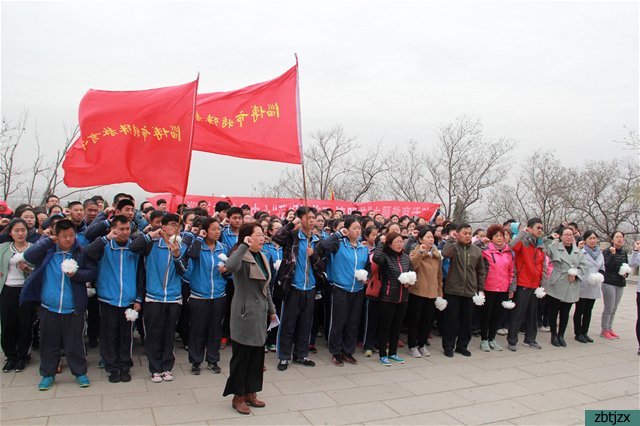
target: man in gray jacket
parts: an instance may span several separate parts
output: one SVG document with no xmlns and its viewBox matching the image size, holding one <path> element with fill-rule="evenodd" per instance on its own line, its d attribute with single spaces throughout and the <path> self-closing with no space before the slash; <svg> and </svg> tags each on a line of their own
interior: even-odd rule
<svg viewBox="0 0 640 426">
<path fill-rule="evenodd" d="M 471 352 L 466 348 L 471 339 L 471 333 L 473 306 L 473 295 L 478 294 L 483 294 L 486 273 L 481 249 L 471 243 L 472 237 L 472 230 L 469 224 L 464 223 L 457 226 L 457 241 L 449 240 L 442 250 L 443 257 L 451 259 L 444 291 L 445 298 L 448 303 L 444 313 L 444 334 L 442 340 L 444 354 L 448 357 L 453 357 L 453 351 L 466 356 L 471 356 Z"/>
</svg>

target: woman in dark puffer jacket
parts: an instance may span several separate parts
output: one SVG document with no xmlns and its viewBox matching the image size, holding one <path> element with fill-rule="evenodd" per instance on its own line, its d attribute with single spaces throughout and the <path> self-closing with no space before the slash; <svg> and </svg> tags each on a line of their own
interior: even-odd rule
<svg viewBox="0 0 640 426">
<path fill-rule="evenodd" d="M 404 240 L 400 234 L 393 232 L 386 236 L 384 243 L 379 243 L 375 251 L 372 259 L 379 267 L 382 282 L 380 292 L 380 316 L 378 328 L 377 339 L 381 364 L 388 366 L 393 362 L 404 364 L 404 360 L 397 355 L 397 344 L 400 332 L 400 328 L 407 310 L 409 293 L 407 284 L 402 284 L 399 279 L 400 275 L 413 270 L 409 255 L 403 252 L 403 246 Z M 388 354 L 386 349 L 389 344 Z"/>
</svg>

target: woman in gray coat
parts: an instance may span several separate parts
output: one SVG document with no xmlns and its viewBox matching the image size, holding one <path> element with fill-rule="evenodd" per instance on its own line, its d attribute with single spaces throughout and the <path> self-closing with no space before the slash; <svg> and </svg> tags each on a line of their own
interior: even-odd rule
<svg viewBox="0 0 640 426">
<path fill-rule="evenodd" d="M 230 310 L 230 335 L 232 342 L 232 357 L 230 363 L 230 374 L 222 396 L 233 395 L 232 407 L 242 414 L 250 414 L 249 405 L 255 407 L 264 407 L 265 403 L 257 399 L 256 393 L 262 390 L 264 358 L 264 346 L 267 335 L 267 319 L 275 320 L 276 314 L 269 287 L 271 276 L 268 260 L 261 252 L 264 242 L 264 235 L 259 223 L 246 223 L 240 227 L 237 244 L 233 248 L 226 264 L 227 271 L 232 272 L 235 290 Z"/>
<path fill-rule="evenodd" d="M 586 269 L 584 272 L 584 279 L 580 281 L 579 300 L 576 304 L 576 306 L 573 318 L 574 323 L 575 339 L 582 343 L 593 343 L 593 340 L 587 335 L 590 324 L 592 310 L 596 299 L 601 298 L 601 290 L 600 285 L 604 280 L 604 257 L 599 245 L 599 238 L 595 231 L 589 230 L 583 234 L 583 239 L 585 244 L 582 250 L 586 264 Z"/>
<path fill-rule="evenodd" d="M 551 335 L 551 345 L 558 347 L 566 347 L 564 336 L 568 323 L 568 319 L 572 304 L 579 301 L 579 289 L 580 283 L 584 277 L 586 266 L 583 253 L 576 247 L 573 231 L 569 228 L 560 228 L 557 234 L 553 234 L 553 240 L 546 242 L 546 252 L 553 265 L 553 272 L 543 286 L 547 294 L 547 305 Z"/>
</svg>

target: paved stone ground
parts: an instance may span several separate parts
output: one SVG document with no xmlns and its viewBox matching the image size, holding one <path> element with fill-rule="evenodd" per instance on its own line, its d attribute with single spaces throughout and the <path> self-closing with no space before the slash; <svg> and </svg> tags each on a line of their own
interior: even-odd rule
<svg viewBox="0 0 640 426">
<path fill-rule="evenodd" d="M 292 366 L 285 372 L 277 372 L 274 354 L 268 354 L 264 389 L 260 395 L 267 404 L 266 408 L 252 410 L 252 416 L 242 416 L 232 410 L 230 399 L 222 396 L 231 349 L 223 350 L 222 360 L 223 374 L 213 375 L 204 370 L 201 376 L 190 376 L 186 352 L 176 347 L 178 360 L 174 382 L 155 384 L 148 380 L 145 358 L 139 345 L 135 348 L 135 365 L 130 383 L 110 384 L 97 365 L 98 357 L 96 349 L 89 353 L 91 387 L 84 389 L 78 388 L 67 367 L 58 378 L 54 388 L 46 392 L 38 392 L 38 353 L 34 352 L 34 361 L 24 373 L 0 375 L 1 424 L 263 424 L 544 424 L 583 424 L 585 409 L 639 409 L 639 359 L 635 334 L 636 306 L 636 285 L 629 285 L 626 290 L 616 317 L 616 330 L 621 336 L 621 340 L 605 341 L 598 336 L 602 300 L 596 303 L 591 334 L 597 341 L 592 344 L 581 344 L 573 340 L 571 321 L 567 349 L 550 346 L 548 333 L 540 333 L 538 339 L 544 350 L 538 351 L 519 345 L 517 352 L 484 353 L 479 350 L 479 340 L 475 337 L 470 346 L 474 356 L 467 358 L 457 355 L 450 360 L 441 353 L 439 337 L 431 340 L 432 357 L 412 360 L 402 348 L 400 354 L 407 357 L 407 364 L 383 367 L 375 359 L 358 356 L 360 365 L 338 368 L 331 365 L 327 351 L 324 347 L 313 358 L 318 365 L 314 368 Z"/>
</svg>

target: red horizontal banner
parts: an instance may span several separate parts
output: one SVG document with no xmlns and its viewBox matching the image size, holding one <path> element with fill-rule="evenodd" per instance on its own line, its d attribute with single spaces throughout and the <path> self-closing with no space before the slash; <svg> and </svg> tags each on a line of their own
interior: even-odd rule
<svg viewBox="0 0 640 426">
<path fill-rule="evenodd" d="M 400 201 L 382 201 L 355 203 L 350 201 L 338 200 L 313 200 L 309 199 L 307 204 L 318 209 L 330 208 L 334 210 L 342 210 L 346 215 L 354 210 L 358 210 L 365 214 L 371 210 L 382 215 L 387 218 L 394 214 L 400 216 L 405 215 L 423 217 L 429 221 L 441 205 L 433 203 L 408 202 Z M 250 206 L 252 213 L 259 211 L 264 211 L 283 218 L 287 210 L 296 208 L 303 204 L 303 199 L 281 198 L 237 197 L 212 197 L 192 195 L 187 195 L 184 202 L 192 208 L 197 206 L 198 202 L 203 200 L 208 203 L 209 214 L 213 214 L 215 203 L 222 200 L 230 202 L 234 206 L 240 206 L 246 204 Z M 171 194 L 162 194 L 147 199 L 154 204 L 160 199 L 165 199 L 172 207 L 182 203 L 182 196 L 176 196 L 172 203 Z"/>
</svg>

